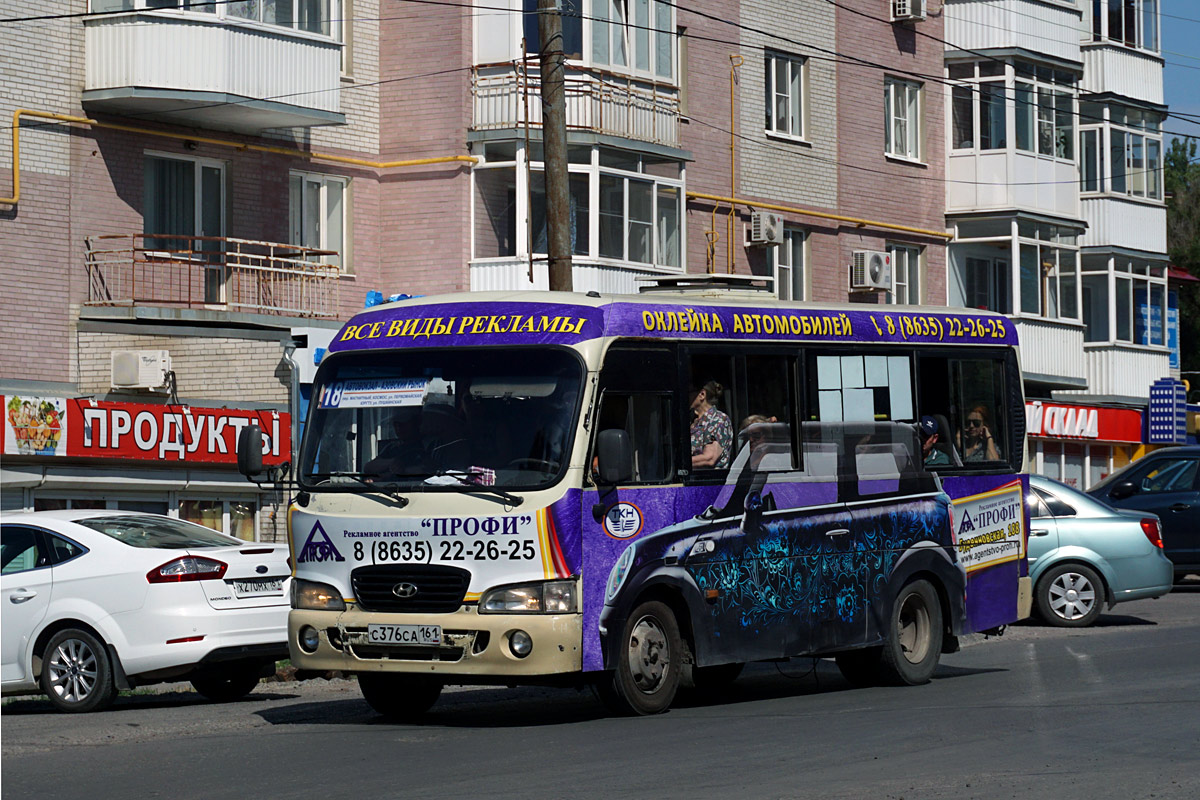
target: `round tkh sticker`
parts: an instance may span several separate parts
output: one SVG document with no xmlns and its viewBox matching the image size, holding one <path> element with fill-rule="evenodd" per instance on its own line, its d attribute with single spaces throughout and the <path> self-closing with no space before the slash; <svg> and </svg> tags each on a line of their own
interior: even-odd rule
<svg viewBox="0 0 1200 800">
<path fill-rule="evenodd" d="M 611 508 L 604 517 L 603 526 L 606 533 L 614 538 L 627 539 L 637 535 L 643 527 L 643 517 L 639 508 L 635 505 L 625 502 L 620 502 Z"/>
</svg>

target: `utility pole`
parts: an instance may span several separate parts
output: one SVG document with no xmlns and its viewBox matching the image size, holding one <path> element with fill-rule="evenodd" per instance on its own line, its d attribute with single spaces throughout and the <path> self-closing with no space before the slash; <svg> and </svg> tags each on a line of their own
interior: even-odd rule
<svg viewBox="0 0 1200 800">
<path fill-rule="evenodd" d="M 540 51 L 540 65 L 546 198 L 548 277 L 550 291 L 572 291 L 572 256 L 570 236 L 570 207 L 565 114 L 564 61 L 561 9 L 561 0 L 538 0 Z"/>
</svg>

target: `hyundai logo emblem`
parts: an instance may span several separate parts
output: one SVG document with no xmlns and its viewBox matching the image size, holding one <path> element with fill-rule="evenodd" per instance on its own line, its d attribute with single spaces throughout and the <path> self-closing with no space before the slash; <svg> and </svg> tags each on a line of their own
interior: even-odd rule
<svg viewBox="0 0 1200 800">
<path fill-rule="evenodd" d="M 396 584 L 392 589 L 392 593 L 399 598 L 411 598 L 418 594 L 418 587 L 410 583 L 405 582 Z"/>
<path fill-rule="evenodd" d="M 256 568 L 256 572 L 259 574 L 264 574 L 268 571 L 268 567 L 265 565 L 258 565 Z"/>
</svg>

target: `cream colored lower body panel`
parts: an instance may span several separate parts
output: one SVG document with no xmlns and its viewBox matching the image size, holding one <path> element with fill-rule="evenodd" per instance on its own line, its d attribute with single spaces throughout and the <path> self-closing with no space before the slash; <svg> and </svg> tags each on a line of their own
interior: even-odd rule
<svg viewBox="0 0 1200 800">
<path fill-rule="evenodd" d="M 455 677 L 484 676 L 531 677 L 580 672 L 582 668 L 582 615 L 538 615 L 478 614 L 475 607 L 465 607 L 451 614 L 410 614 L 366 612 L 352 606 L 344 612 L 292 610 L 289 615 L 289 646 L 292 662 L 298 669 L 322 671 L 420 673 Z M 387 646 L 368 644 L 366 636 L 368 624 L 441 625 L 443 643 L 439 646 Z M 534 647 L 529 655 L 519 659 L 509 649 L 509 636 L 518 629 L 530 634 Z M 315 653 L 307 653 L 299 647 L 299 631 L 306 625 L 319 631 L 319 644 Z"/>
<path fill-rule="evenodd" d="M 1032 602 L 1032 582 L 1030 577 L 1019 577 L 1018 596 L 1018 619 L 1025 619 L 1031 616 Z"/>
</svg>

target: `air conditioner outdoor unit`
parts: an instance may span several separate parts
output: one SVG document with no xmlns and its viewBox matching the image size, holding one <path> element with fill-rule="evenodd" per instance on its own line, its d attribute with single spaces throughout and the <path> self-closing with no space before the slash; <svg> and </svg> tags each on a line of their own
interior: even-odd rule
<svg viewBox="0 0 1200 800">
<path fill-rule="evenodd" d="M 782 215 L 756 211 L 751 214 L 749 237 L 749 245 L 768 246 L 781 244 L 783 239 L 783 220 Z"/>
<path fill-rule="evenodd" d="M 891 4 L 891 19 L 893 22 L 925 20 L 926 16 L 925 5 L 925 0 L 890 0 Z"/>
<path fill-rule="evenodd" d="M 111 354 L 111 387 L 115 389 L 135 389 L 166 390 L 168 386 L 168 374 L 171 370 L 171 362 L 169 350 L 113 350 Z"/>
<path fill-rule="evenodd" d="M 891 254 L 883 251 L 854 251 L 851 272 L 851 288 L 859 290 L 884 290 L 891 291 L 893 287 Z"/>
</svg>

